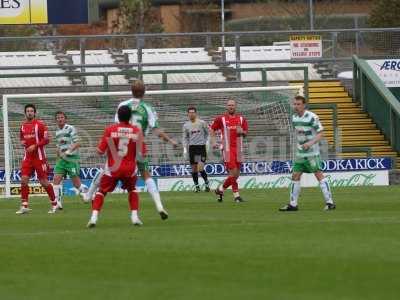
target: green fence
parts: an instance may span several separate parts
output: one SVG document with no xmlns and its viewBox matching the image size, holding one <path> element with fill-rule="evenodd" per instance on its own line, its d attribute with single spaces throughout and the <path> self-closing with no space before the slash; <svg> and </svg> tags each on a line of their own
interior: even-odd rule
<svg viewBox="0 0 400 300">
<path fill-rule="evenodd" d="M 400 152 L 400 103 L 373 70 L 366 61 L 355 56 L 353 58 L 353 91 L 355 99 L 361 104 L 363 110 L 370 115 L 386 137 L 390 142 L 391 146 L 398 152 Z"/>
<path fill-rule="evenodd" d="M 133 78 L 141 78 L 146 74 L 157 74 L 162 75 L 162 84 L 161 82 L 162 89 L 168 89 L 168 75 L 175 74 L 211 73 L 221 72 L 221 69 L 209 69 L 192 69 L 158 70 L 149 70 L 139 71 L 134 69 L 130 69 L 122 71 L 98 72 L 73 72 L 57 73 L 53 72 L 43 73 L 28 73 L 0 74 L 0 78 L 15 78 L 38 77 L 78 77 L 83 78 L 87 76 L 103 76 L 103 84 L 100 88 L 104 91 L 109 91 L 109 77 L 116 75 L 124 75 Z M 273 67 L 251 68 L 235 68 L 234 71 L 238 74 L 245 72 L 259 72 L 261 75 L 261 85 L 266 86 L 268 81 L 267 72 L 292 71 L 303 71 L 304 89 L 304 93 L 307 99 L 308 98 L 309 88 L 309 76 L 307 67 L 294 66 L 292 67 Z M 0 120 L 2 119 L 2 115 L 0 112 Z M 31 69 L 35 69 L 34 65 Z M 2 105 L 0 101 L 0 109 Z"/>
<path fill-rule="evenodd" d="M 146 74 L 157 74 L 162 75 L 162 82 L 161 84 L 163 89 L 168 89 L 168 76 L 172 74 L 182 74 L 205 73 L 212 73 L 221 72 L 221 69 L 209 69 L 195 69 L 157 70 L 138 71 L 136 70 L 114 71 L 106 72 L 80 72 L 50 73 L 52 72 L 44 73 L 27 73 L 5 74 L 0 74 L 0 78 L 14 78 L 37 77 L 75 77 L 98 76 L 103 76 L 103 86 L 101 87 L 103 91 L 109 91 L 109 77 L 116 75 L 125 75 L 134 78 L 141 78 Z M 245 72 L 259 72 L 261 75 L 261 85 L 266 86 L 268 81 L 267 72 L 292 71 L 303 71 L 304 91 L 306 98 L 308 98 L 309 76 L 307 67 L 293 66 L 295 67 L 274 67 L 252 68 L 235 68 L 234 71 L 239 74 Z"/>
</svg>

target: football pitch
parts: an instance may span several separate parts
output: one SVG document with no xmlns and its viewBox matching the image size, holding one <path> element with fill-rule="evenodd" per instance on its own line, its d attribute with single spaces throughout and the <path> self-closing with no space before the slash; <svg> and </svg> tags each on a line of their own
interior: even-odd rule
<svg viewBox="0 0 400 300">
<path fill-rule="evenodd" d="M 107 198 L 96 229 L 86 229 L 90 211 L 90 205 L 81 203 L 78 198 L 65 198 L 64 211 L 54 215 L 47 215 L 49 205 L 46 198 L 31 198 L 32 211 L 29 215 L 15 216 L 18 200 L 0 200 L 0 300 L 23 299 L 115 299 L 358 299 L 400 299 L 399 275 L 400 271 L 400 186 L 382 187 L 338 188 L 333 190 L 337 211 L 324 212 L 322 195 L 319 189 L 303 189 L 299 202 L 300 211 L 284 213 L 276 210 L 287 202 L 288 190 L 249 190 L 241 192 L 247 203 L 234 204 L 229 191 L 223 203 L 217 203 L 213 194 L 181 192 L 161 193 L 171 218 L 166 221 L 160 219 L 147 193 L 141 193 L 141 216 L 144 226 L 138 227 L 130 225 L 126 195 L 112 195 Z"/>
</svg>

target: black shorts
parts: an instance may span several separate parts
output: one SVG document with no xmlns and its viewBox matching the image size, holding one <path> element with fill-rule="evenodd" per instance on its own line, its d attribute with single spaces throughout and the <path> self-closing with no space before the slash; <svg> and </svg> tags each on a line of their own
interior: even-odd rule
<svg viewBox="0 0 400 300">
<path fill-rule="evenodd" d="M 206 147 L 205 145 L 190 145 L 189 148 L 189 156 L 190 164 L 196 164 L 200 162 L 205 163 L 207 158 Z"/>
</svg>

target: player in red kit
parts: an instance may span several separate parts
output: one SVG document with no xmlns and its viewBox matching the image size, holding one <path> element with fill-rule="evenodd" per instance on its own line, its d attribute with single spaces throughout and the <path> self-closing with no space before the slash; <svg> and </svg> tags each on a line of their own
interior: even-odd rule
<svg viewBox="0 0 400 300">
<path fill-rule="evenodd" d="M 49 143 L 48 130 L 46 124 L 42 121 L 36 118 L 36 107 L 32 104 L 27 104 L 24 109 L 25 119 L 20 128 L 20 140 L 25 150 L 25 151 L 21 166 L 21 207 L 15 214 L 24 214 L 30 211 L 28 207 L 29 186 L 28 185 L 30 178 L 35 170 L 41 184 L 45 189 L 49 196 L 52 206 L 49 213 L 54 212 L 57 208 L 57 204 L 55 200 L 55 196 L 52 185 L 48 182 L 48 163 L 44 147 Z"/>
<path fill-rule="evenodd" d="M 216 147 L 215 140 L 215 132 L 220 130 L 222 138 L 222 148 L 223 156 L 226 168 L 229 174 L 228 178 L 224 182 L 222 186 L 218 187 L 215 193 L 217 194 L 219 203 L 223 200 L 224 191 L 231 186 L 234 196 L 234 202 L 241 202 L 245 201 L 240 197 L 237 179 L 240 174 L 241 163 L 243 160 L 243 137 L 247 136 L 248 128 L 248 124 L 246 119 L 241 115 L 236 113 L 236 104 L 234 100 L 229 100 L 227 103 L 227 112 L 223 115 L 216 117 L 211 127 L 211 142 L 214 148 Z"/>
<path fill-rule="evenodd" d="M 113 191 L 120 180 L 122 183 L 122 187 L 128 191 L 128 197 L 131 213 L 131 220 L 134 225 L 143 225 L 138 216 L 139 198 L 135 189 L 137 178 L 137 167 L 136 160 L 143 156 L 144 148 L 142 131 L 138 127 L 134 126 L 129 123 L 132 112 L 128 106 L 121 106 L 118 110 L 118 117 L 119 123 L 109 126 L 106 128 L 97 148 L 98 154 L 107 154 L 107 161 L 104 170 L 104 174 L 100 181 L 99 188 L 92 202 L 92 215 L 86 227 L 92 228 L 96 226 L 99 213 L 103 205 L 106 194 Z"/>
</svg>

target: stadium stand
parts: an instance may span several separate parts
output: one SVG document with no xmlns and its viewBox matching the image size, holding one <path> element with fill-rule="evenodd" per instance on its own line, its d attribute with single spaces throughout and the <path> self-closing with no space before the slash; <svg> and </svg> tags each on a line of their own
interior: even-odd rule
<svg viewBox="0 0 400 300">
<path fill-rule="evenodd" d="M 242 68 L 280 67 L 307 66 L 309 71 L 309 80 L 317 80 L 321 78 L 317 71 L 312 64 L 290 63 L 275 63 L 272 61 L 283 60 L 290 60 L 290 46 L 286 45 L 274 45 L 272 46 L 245 46 L 241 47 L 240 60 L 245 61 L 264 60 L 271 61 L 271 63 L 259 64 L 261 63 L 254 64 L 248 63 L 241 65 Z M 268 81 L 280 81 L 303 80 L 303 71 L 280 71 L 278 72 L 267 72 Z M 241 75 L 241 81 L 261 81 L 261 76 L 260 72 L 243 72 Z M 226 58 L 228 61 L 232 61 L 236 60 L 236 51 L 234 47 L 225 47 L 226 54 Z M 234 68 L 235 64 L 230 66 Z M 218 51 L 222 51 L 221 47 Z"/>
<path fill-rule="evenodd" d="M 0 52 L 0 66 L 4 67 L 13 66 L 58 66 L 58 61 L 51 51 L 32 51 L 28 52 Z M 47 87 L 68 86 L 72 85 L 68 77 L 60 76 L 62 77 L 36 77 L 6 78 L 0 78 L 0 88 L 25 87 Z M 61 68 L 53 69 L 28 69 L 16 70 L 2 70 L 1 74 L 14 74 L 53 73 L 61 73 L 65 72 Z"/>
<path fill-rule="evenodd" d="M 143 49 L 143 63 L 156 63 L 191 62 L 195 61 L 200 62 L 210 62 L 210 65 L 198 65 L 164 66 L 160 68 L 159 66 L 147 66 L 143 67 L 143 70 L 180 70 L 203 69 L 215 69 L 216 73 L 192 73 L 172 74 L 168 75 L 168 83 L 186 83 L 197 82 L 201 83 L 208 82 L 224 82 L 226 79 L 213 62 L 207 51 L 202 48 L 164 48 L 162 49 Z M 162 83 L 162 76 L 157 74 L 144 75 L 144 81 L 148 84 L 158 84 Z M 128 49 L 121 52 L 127 53 L 130 63 L 138 63 L 137 49 Z"/>
</svg>

